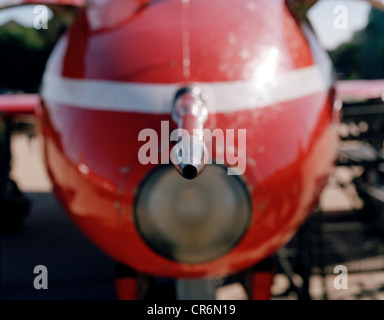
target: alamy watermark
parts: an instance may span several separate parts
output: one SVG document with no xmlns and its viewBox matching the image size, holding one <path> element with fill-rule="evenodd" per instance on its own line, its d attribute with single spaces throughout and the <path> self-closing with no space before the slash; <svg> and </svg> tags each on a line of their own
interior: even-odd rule
<svg viewBox="0 0 384 320">
<path fill-rule="evenodd" d="M 228 129 L 224 130 L 218 129 L 211 130 L 206 128 L 202 130 L 202 134 L 204 145 L 204 150 L 199 149 L 199 144 L 191 144 L 192 151 L 189 151 L 188 154 L 192 153 L 196 154 L 200 152 L 206 152 L 209 156 L 215 151 L 216 157 L 215 164 L 226 164 L 230 166 L 227 171 L 228 175 L 240 175 L 244 173 L 246 168 L 246 129 Z M 140 163 L 144 165 L 151 164 L 171 164 L 170 154 L 179 152 L 182 148 L 180 143 L 176 143 L 170 151 L 170 142 L 189 142 L 191 136 L 187 130 L 181 129 L 176 129 L 169 133 L 169 121 L 161 121 L 161 134 L 160 139 L 156 130 L 149 128 L 144 129 L 139 132 L 138 141 L 146 142 L 140 148 L 138 154 L 138 159 Z M 193 137 L 202 135 L 200 130 L 193 130 Z M 208 157 L 206 164 L 212 164 L 212 157 Z M 213 150 L 213 141 L 215 141 L 215 150 Z M 172 163 L 176 165 L 175 160 L 172 158 Z M 182 162 L 188 162 L 188 158 L 187 160 Z M 237 135 L 237 144 L 236 140 Z"/>
<path fill-rule="evenodd" d="M 33 24 L 35 29 L 48 29 L 49 10 L 48 9 L 45 5 L 38 5 L 34 7 L 34 11 L 33 11 L 36 16 L 35 16 Z"/>
<path fill-rule="evenodd" d="M 338 290 L 344 289 L 344 290 L 348 289 L 348 270 L 346 266 L 342 265 L 337 265 L 336 267 L 335 265 L 333 272 L 334 274 L 338 274 L 335 278 L 333 282 L 334 287 L 337 291 Z"/>
<path fill-rule="evenodd" d="M 336 15 L 333 22 L 333 25 L 336 30 L 347 30 L 349 25 L 348 24 L 348 9 L 346 6 L 342 5 L 338 5 L 334 7 L 333 13 Z"/>
<path fill-rule="evenodd" d="M 33 285 L 36 290 L 47 289 L 48 289 L 48 270 L 46 266 L 42 265 L 38 265 L 34 268 L 33 273 L 35 274 L 39 274 L 34 278 Z"/>
</svg>

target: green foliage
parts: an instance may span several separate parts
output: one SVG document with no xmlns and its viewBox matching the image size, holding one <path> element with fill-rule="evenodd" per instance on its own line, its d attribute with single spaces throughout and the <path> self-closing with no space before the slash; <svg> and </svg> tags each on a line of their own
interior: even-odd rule
<svg viewBox="0 0 384 320">
<path fill-rule="evenodd" d="M 65 29 L 64 25 L 56 19 L 51 19 L 48 23 L 48 29 L 42 29 L 38 30 L 33 28 L 27 28 L 20 25 L 13 21 L 8 22 L 0 27 L 0 88 L 5 88 L 21 90 L 28 92 L 37 92 L 47 60 L 58 38 Z"/>
<path fill-rule="evenodd" d="M 361 44 L 353 41 L 341 44 L 338 48 L 330 52 L 329 53 L 334 65 L 336 72 L 346 78 L 351 80 L 361 78 L 361 74 L 363 58 L 363 52 Z"/>
<path fill-rule="evenodd" d="M 356 79 L 373 79 L 384 78 L 384 12 L 375 9 L 372 9 L 370 14 L 368 26 L 364 29 L 359 31 L 354 34 L 350 41 L 342 44 L 334 50 L 329 52 L 331 58 L 334 64 L 336 72 L 342 75 L 343 78 L 351 80 Z"/>
</svg>

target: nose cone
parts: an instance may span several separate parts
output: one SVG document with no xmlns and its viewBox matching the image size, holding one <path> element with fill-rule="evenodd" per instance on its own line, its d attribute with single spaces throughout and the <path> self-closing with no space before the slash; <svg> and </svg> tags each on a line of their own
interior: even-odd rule
<svg viewBox="0 0 384 320">
<path fill-rule="evenodd" d="M 200 137 L 193 135 L 184 135 L 181 139 L 173 148 L 171 152 L 171 160 L 177 170 L 184 178 L 189 179 L 193 179 L 197 177 L 204 169 L 207 162 L 208 152 L 204 142 Z"/>
</svg>

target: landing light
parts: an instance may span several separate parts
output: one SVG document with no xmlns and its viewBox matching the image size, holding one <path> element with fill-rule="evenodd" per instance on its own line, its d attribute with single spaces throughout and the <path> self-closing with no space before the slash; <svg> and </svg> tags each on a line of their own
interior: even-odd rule
<svg viewBox="0 0 384 320">
<path fill-rule="evenodd" d="M 183 179 L 170 165 L 155 170 L 141 187 L 137 197 L 135 212 L 135 218 L 138 229 L 144 239 L 151 248 L 161 255 L 170 259 L 185 263 L 200 263 L 210 261 L 227 253 L 240 241 L 248 227 L 251 215 L 251 208 L 247 190 L 241 180 L 236 176 L 227 175 L 226 168 L 215 165 L 208 165 L 203 174 L 192 180 Z"/>
</svg>

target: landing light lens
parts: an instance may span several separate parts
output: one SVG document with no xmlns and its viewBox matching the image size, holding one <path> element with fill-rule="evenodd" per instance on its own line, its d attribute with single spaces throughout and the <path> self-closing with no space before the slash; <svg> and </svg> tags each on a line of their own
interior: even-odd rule
<svg viewBox="0 0 384 320">
<path fill-rule="evenodd" d="M 211 261 L 229 252 L 239 241 L 247 229 L 251 215 L 250 203 L 247 191 L 242 181 L 236 176 L 227 175 L 227 169 L 216 165 L 208 165 L 202 174 L 194 180 L 187 180 L 181 177 L 173 167 L 163 167 L 153 171 L 141 188 L 137 197 L 135 216 L 136 222 L 142 236 L 150 247 L 161 255 L 176 261 L 187 263 L 199 263 Z"/>
</svg>

